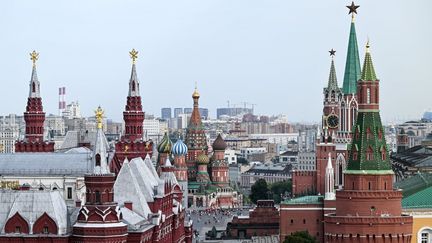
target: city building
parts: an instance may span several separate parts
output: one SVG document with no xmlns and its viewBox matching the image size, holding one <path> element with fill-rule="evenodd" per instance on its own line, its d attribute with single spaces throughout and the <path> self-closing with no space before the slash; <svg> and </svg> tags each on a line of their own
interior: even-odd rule
<svg viewBox="0 0 432 243">
<path fill-rule="evenodd" d="M 260 179 L 263 179 L 269 184 L 282 181 L 287 181 L 291 179 L 290 166 L 273 165 L 267 164 L 264 165 L 260 164 L 261 165 L 255 164 L 250 169 L 245 172 L 241 173 L 240 185 L 243 191 L 249 193 L 253 184 Z"/>
<path fill-rule="evenodd" d="M 248 113 L 253 114 L 253 109 L 247 108 L 236 108 L 232 107 L 234 108 L 217 108 L 216 112 L 217 114 L 217 119 L 219 119 L 223 116 L 233 117 L 240 116 L 241 116 Z"/>
<path fill-rule="evenodd" d="M 18 120 L 17 119 L 21 120 L 14 114 L 9 114 L 11 115 L 0 117 L 0 153 L 14 153 L 15 151 L 15 141 L 19 139 L 20 131 L 20 125 Z"/>
<path fill-rule="evenodd" d="M 162 108 L 161 111 L 161 118 L 165 120 L 171 119 L 172 118 L 171 109 L 172 108 Z"/>
<path fill-rule="evenodd" d="M 183 114 L 183 108 L 174 108 L 174 114 L 173 118 L 179 118 L 177 117 L 181 114 Z"/>
</svg>

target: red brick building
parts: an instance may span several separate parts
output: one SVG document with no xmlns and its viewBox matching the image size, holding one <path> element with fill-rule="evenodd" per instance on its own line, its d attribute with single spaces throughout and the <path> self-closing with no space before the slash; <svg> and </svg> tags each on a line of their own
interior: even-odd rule
<svg viewBox="0 0 432 243">
<path fill-rule="evenodd" d="M 249 216 L 234 216 L 232 222 L 228 223 L 227 228 L 227 234 L 229 238 L 233 238 L 240 239 L 250 238 L 254 236 L 268 236 L 275 235 L 279 234 L 279 220 L 280 218 L 278 210 L 275 206 L 273 200 L 257 200 L 257 206 L 249 214 Z"/>
</svg>

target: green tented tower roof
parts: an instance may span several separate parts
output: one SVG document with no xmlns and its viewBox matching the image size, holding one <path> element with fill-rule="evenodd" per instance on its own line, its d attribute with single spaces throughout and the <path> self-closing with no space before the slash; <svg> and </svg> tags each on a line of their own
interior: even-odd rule
<svg viewBox="0 0 432 243">
<path fill-rule="evenodd" d="M 336 73 L 334 63 L 333 57 L 331 61 L 331 66 L 329 76 L 328 84 L 327 89 L 329 90 L 333 90 L 338 91 L 339 89 L 339 87 L 337 81 Z"/>
<path fill-rule="evenodd" d="M 360 66 L 360 62 L 357 42 L 355 26 L 354 22 L 352 22 L 351 25 L 348 45 L 347 56 L 345 67 L 343 86 L 342 90 L 344 94 L 357 94 L 357 81 L 359 80 L 361 72 Z"/>
<path fill-rule="evenodd" d="M 348 164 L 346 173 L 353 174 L 386 174 L 393 173 L 390 164 L 384 131 L 380 116 L 379 109 L 359 109 L 355 125 L 353 128 L 353 136 Z M 365 81 L 376 80 L 376 79 L 371 56 L 367 45 L 364 68 L 359 82 Z"/>
</svg>

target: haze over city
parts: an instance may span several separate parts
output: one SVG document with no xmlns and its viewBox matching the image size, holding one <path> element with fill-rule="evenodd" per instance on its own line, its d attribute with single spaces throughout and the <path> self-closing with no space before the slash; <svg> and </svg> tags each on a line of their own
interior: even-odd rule
<svg viewBox="0 0 432 243">
<path fill-rule="evenodd" d="M 201 105 L 210 109 L 213 118 L 216 108 L 226 106 L 229 99 L 232 104 L 247 102 L 258 104 L 255 108 L 257 114 L 287 114 L 291 121 L 319 121 L 321 112 L 322 88 L 327 82 L 330 65 L 330 59 L 327 51 L 334 47 L 336 51 L 335 62 L 339 85 L 342 84 L 345 63 L 350 17 L 339 1 L 265 1 L 249 0 L 231 1 L 219 0 L 201 1 L 197 0 L 169 1 L 76 1 L 66 4 L 55 1 L 5 1 L 0 3 L 0 27 L 2 35 L 2 44 L 0 48 L 0 83 L 4 84 L 0 114 L 16 113 L 21 114 L 26 101 L 22 97 L 26 97 L 31 73 L 31 62 L 27 54 L 33 50 L 40 52 L 38 71 L 45 112 L 57 114 L 57 88 L 67 86 L 67 102 L 79 100 L 84 115 L 91 115 L 98 104 L 105 108 L 107 117 L 120 121 L 125 102 L 130 71 L 128 52 L 133 48 L 139 51 L 137 67 L 145 113 L 160 115 L 160 107 L 192 107 L 191 95 L 196 81 L 201 94 Z M 381 80 L 381 107 L 383 119 L 388 120 L 399 118 L 419 118 L 424 110 L 430 108 L 430 91 L 432 87 L 430 80 L 432 28 L 427 28 L 427 23 L 432 23 L 431 2 L 425 0 L 416 2 L 398 0 L 394 1 L 362 1 L 356 20 L 357 35 L 361 62 L 364 57 L 365 44 L 369 36 L 378 76 Z"/>
</svg>

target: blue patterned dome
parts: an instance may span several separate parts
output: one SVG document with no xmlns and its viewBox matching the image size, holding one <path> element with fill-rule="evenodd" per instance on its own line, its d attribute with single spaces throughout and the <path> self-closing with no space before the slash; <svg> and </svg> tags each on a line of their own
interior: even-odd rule
<svg viewBox="0 0 432 243">
<path fill-rule="evenodd" d="M 172 147 L 171 152 L 174 156 L 177 155 L 186 155 L 188 151 L 187 145 L 180 139 L 178 139 L 174 145 Z"/>
</svg>

